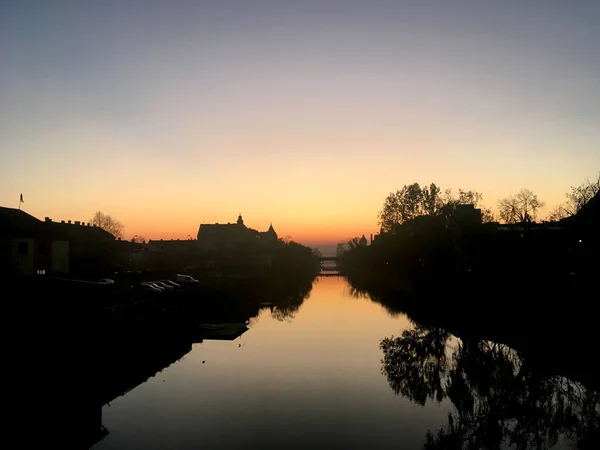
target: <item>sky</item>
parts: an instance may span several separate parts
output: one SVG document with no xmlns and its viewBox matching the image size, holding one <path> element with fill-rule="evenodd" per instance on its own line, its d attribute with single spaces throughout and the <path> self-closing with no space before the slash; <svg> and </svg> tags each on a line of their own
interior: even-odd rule
<svg viewBox="0 0 600 450">
<path fill-rule="evenodd" d="M 309 245 L 332 244 L 349 237 L 378 232 L 377 215 L 386 196 L 406 184 L 434 182 L 443 188 L 473 189 L 483 193 L 483 204 L 495 208 L 497 200 L 528 187 L 551 207 L 562 201 L 569 187 L 597 175 L 600 163 L 600 1 L 474 1 L 280 0 L 51 1 L 0 1 L 0 206 L 18 207 L 21 192 L 25 202 L 21 208 L 40 218 L 88 221 L 97 209 L 114 216 L 125 225 L 125 236 L 139 235 L 154 239 L 195 237 L 200 223 L 234 222 L 240 212 L 248 226 L 265 231 L 271 222 L 279 234 Z"/>
</svg>

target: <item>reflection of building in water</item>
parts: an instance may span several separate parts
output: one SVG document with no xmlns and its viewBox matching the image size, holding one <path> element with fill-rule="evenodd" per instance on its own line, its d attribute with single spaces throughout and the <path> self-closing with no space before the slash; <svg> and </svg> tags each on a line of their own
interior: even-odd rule
<svg viewBox="0 0 600 450">
<path fill-rule="evenodd" d="M 261 232 L 247 227 L 244 223 L 242 216 L 240 214 L 236 223 L 218 224 L 201 224 L 197 235 L 199 247 L 203 249 L 243 248 L 251 248 L 260 245 L 271 245 L 277 242 L 278 238 L 277 234 L 271 224 L 267 231 Z"/>
</svg>

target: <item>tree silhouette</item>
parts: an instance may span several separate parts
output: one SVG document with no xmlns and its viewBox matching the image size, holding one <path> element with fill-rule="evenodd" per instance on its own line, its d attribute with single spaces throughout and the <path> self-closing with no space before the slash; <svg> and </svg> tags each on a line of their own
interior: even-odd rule
<svg viewBox="0 0 600 450">
<path fill-rule="evenodd" d="M 540 201 L 537 196 L 530 189 L 521 189 L 516 195 L 510 196 L 500 200 L 498 203 L 499 209 L 499 213 L 501 220 L 508 224 L 527 223 L 535 221 L 538 210 L 544 206 L 544 202 Z"/>
<path fill-rule="evenodd" d="M 393 232 L 398 225 L 420 215 L 430 214 L 434 214 L 441 202 L 440 194 L 440 190 L 433 182 L 429 187 L 425 186 L 422 188 L 417 182 L 410 185 L 406 185 L 401 189 L 391 194 L 385 199 L 383 207 L 379 214 L 381 230 L 385 233 Z"/>
<path fill-rule="evenodd" d="M 383 208 L 379 213 L 379 224 L 383 233 L 394 233 L 401 224 L 420 216 L 452 216 L 457 206 L 463 204 L 472 204 L 477 206 L 482 199 L 482 194 L 476 191 L 459 189 L 457 196 L 449 189 L 443 192 L 436 184 L 432 183 L 428 186 L 421 187 L 417 182 L 406 186 L 401 189 L 388 195 L 384 202 Z M 485 208 L 484 215 L 488 222 L 492 218 L 491 210 Z"/>
<path fill-rule="evenodd" d="M 90 223 L 99 227 L 112 234 L 116 238 L 121 238 L 124 226 L 117 220 L 110 215 L 104 213 L 98 210 L 90 220 Z"/>
<path fill-rule="evenodd" d="M 345 250 L 351 250 L 359 247 L 360 245 L 360 238 L 356 237 L 352 238 L 348 238 L 346 244 L 344 244 Z"/>
<path fill-rule="evenodd" d="M 563 377 L 545 375 L 515 351 L 505 345 L 479 340 L 453 341 L 450 334 L 439 328 L 427 328 L 418 325 L 414 330 L 406 331 L 398 338 L 386 338 L 380 343 L 383 351 L 382 371 L 395 393 L 403 395 L 423 406 L 428 399 L 439 401 L 448 398 L 454 406 L 456 412 L 448 414 L 448 424 L 435 432 L 429 431 L 425 438 L 424 448 L 428 450 L 441 449 L 469 450 L 482 449 L 498 450 L 507 444 L 519 450 L 550 448 L 561 435 L 578 442 L 580 448 L 592 448 L 600 430 L 600 393 L 586 390 L 584 386 Z"/>
<path fill-rule="evenodd" d="M 571 186 L 571 191 L 566 194 L 565 193 L 567 200 L 556 207 L 550 214 L 550 219 L 556 221 L 577 214 L 585 204 L 591 200 L 600 190 L 600 171 L 597 177 L 594 181 L 586 180 L 578 186 Z"/>
</svg>

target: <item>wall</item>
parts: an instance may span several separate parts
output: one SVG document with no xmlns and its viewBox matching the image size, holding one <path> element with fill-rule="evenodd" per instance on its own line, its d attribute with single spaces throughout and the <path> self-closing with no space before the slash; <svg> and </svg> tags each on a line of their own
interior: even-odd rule
<svg viewBox="0 0 600 450">
<path fill-rule="evenodd" d="M 59 272 L 62 273 L 69 273 L 70 270 L 69 263 L 70 246 L 68 241 L 52 241 L 52 272 L 55 273 Z"/>
<path fill-rule="evenodd" d="M 15 239 L 12 241 L 13 249 L 13 254 L 17 263 L 17 269 L 21 274 L 28 275 L 32 275 L 34 272 L 34 239 Z M 27 253 L 20 252 L 26 244 L 27 249 Z"/>
</svg>

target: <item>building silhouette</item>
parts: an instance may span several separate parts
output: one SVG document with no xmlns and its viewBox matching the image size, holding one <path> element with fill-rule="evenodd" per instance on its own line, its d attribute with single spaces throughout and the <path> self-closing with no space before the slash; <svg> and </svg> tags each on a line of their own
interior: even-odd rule
<svg viewBox="0 0 600 450">
<path fill-rule="evenodd" d="M 202 249 L 211 250 L 222 249 L 245 248 L 256 248 L 260 246 L 269 246 L 275 244 L 278 239 L 277 234 L 271 224 L 268 230 L 264 232 L 260 232 L 246 226 L 240 213 L 236 223 L 218 224 L 201 224 L 198 231 L 197 237 L 198 246 Z"/>
<path fill-rule="evenodd" d="M 48 216 L 42 221 L 19 209 L 0 207 L 0 258 L 16 272 L 24 275 L 83 272 L 100 272 L 110 270 L 114 262 L 115 240 L 113 235 L 100 228 L 81 221 L 68 221 L 54 222 Z"/>
</svg>

